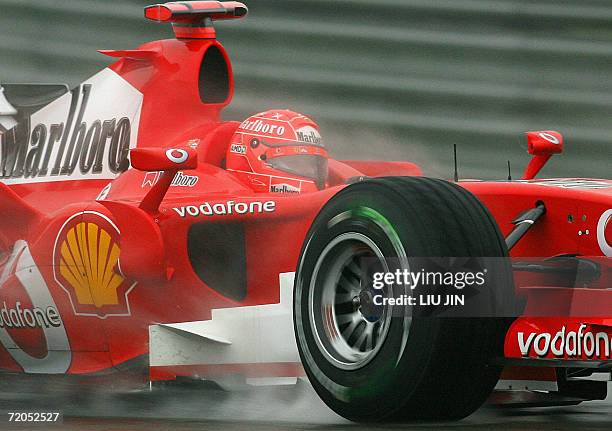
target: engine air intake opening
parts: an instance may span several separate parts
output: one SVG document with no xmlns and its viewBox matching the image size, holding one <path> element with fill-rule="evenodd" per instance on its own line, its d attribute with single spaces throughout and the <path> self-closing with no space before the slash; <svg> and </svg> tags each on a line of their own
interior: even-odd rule
<svg viewBox="0 0 612 431">
<path fill-rule="evenodd" d="M 230 74 L 228 65 L 222 52 L 218 47 L 213 45 L 205 53 L 200 67 L 199 80 L 199 90 L 200 98 L 203 103 L 212 104 L 223 103 L 227 101 L 230 93 Z"/>
</svg>

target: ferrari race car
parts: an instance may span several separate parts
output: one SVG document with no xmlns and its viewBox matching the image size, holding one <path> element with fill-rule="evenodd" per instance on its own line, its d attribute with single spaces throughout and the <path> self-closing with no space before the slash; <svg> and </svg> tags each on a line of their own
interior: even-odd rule
<svg viewBox="0 0 612 431">
<path fill-rule="evenodd" d="M 220 113 L 232 100 L 234 81 L 229 57 L 215 35 L 213 21 L 245 17 L 248 8 L 237 2 L 195 1 L 160 4 L 145 8 L 145 18 L 173 25 L 175 38 L 147 43 L 136 49 L 99 51 L 116 61 L 74 89 L 61 85 L 4 84 L 0 99 L 0 367 L 7 373 L 90 375 L 142 366 L 152 382 L 189 378 L 210 380 L 222 386 L 294 383 L 306 376 L 323 401 L 339 414 L 354 421 L 376 421 L 467 417 L 493 395 L 499 402 L 570 403 L 605 398 L 612 363 L 612 179 L 534 179 L 551 155 L 563 152 L 563 136 L 555 131 L 528 132 L 526 136 L 532 159 L 520 181 L 448 181 L 423 177 L 420 167 L 410 162 L 335 160 L 329 157 L 318 125 L 307 116 L 286 110 L 265 111 L 241 122 L 221 120 Z"/>
</svg>

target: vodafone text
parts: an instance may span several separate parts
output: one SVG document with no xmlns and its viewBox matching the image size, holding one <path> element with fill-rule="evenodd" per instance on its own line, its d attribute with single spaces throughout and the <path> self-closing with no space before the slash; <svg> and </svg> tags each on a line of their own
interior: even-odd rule
<svg viewBox="0 0 612 431">
<path fill-rule="evenodd" d="M 522 356 L 527 357 L 531 356 L 531 351 L 539 357 L 545 357 L 551 354 L 555 357 L 559 358 L 564 357 L 585 357 L 590 358 L 594 357 L 601 358 L 610 359 L 612 347 L 612 340 L 609 334 L 602 332 L 594 333 L 590 331 L 585 331 L 587 325 L 582 323 L 577 331 L 568 331 L 565 325 L 554 335 L 548 332 L 538 333 L 533 332 L 527 335 L 523 332 L 517 332 L 518 343 Z"/>
<path fill-rule="evenodd" d="M 62 323 L 59 313 L 55 307 L 50 306 L 45 309 L 35 307 L 31 308 L 22 308 L 21 303 L 17 301 L 14 308 L 9 308 L 5 301 L 0 311 L 0 328 L 39 328 L 60 327 Z"/>
<path fill-rule="evenodd" d="M 217 203 L 213 204 L 206 202 L 198 206 L 193 205 L 173 208 L 173 209 L 180 217 L 193 216 L 191 217 L 206 216 L 233 215 L 271 213 L 276 210 L 276 202 L 272 201 L 260 202 L 262 201 L 244 202 L 227 201 L 229 202 Z"/>
</svg>

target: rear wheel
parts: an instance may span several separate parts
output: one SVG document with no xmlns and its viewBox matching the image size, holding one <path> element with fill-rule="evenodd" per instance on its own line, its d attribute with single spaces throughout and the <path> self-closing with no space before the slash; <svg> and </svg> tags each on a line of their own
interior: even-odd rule
<svg viewBox="0 0 612 431">
<path fill-rule="evenodd" d="M 473 256 L 502 257 L 508 255 L 504 241 L 494 220 L 482 204 L 466 190 L 448 182 L 428 178 L 394 177 L 369 180 L 348 187 L 333 198 L 323 209 L 313 224 L 306 240 L 296 277 L 294 297 L 294 323 L 299 352 L 307 374 L 317 393 L 338 414 L 355 421 L 392 421 L 414 419 L 457 419 L 469 415 L 483 403 L 498 380 L 500 369 L 490 364 L 493 357 L 502 354 L 507 321 L 493 318 L 434 318 L 412 317 L 389 306 L 379 307 L 371 313 L 371 293 L 363 285 L 365 267 L 359 263 L 365 258 L 372 262 L 366 271 L 391 272 L 414 256 L 453 257 Z M 506 296 L 486 302 L 491 304 L 512 300 L 513 292 L 510 267 L 503 268 L 505 285 L 497 288 L 496 295 Z"/>
</svg>

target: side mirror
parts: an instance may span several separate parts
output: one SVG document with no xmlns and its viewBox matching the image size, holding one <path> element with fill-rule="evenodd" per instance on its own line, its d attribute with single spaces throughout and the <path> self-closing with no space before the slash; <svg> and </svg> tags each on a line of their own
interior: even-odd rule
<svg viewBox="0 0 612 431">
<path fill-rule="evenodd" d="M 138 207 L 149 214 L 155 214 L 159 211 L 159 206 L 164 198 L 175 176 L 179 170 L 187 170 L 197 168 L 197 153 L 194 149 L 188 148 L 171 148 L 167 149 L 155 148 L 137 148 L 130 151 L 131 164 L 134 168 L 141 171 L 150 172 L 162 171 L 163 172 L 158 181 L 152 186 L 150 191 L 145 196 Z"/>
<path fill-rule="evenodd" d="M 197 154 L 195 150 L 188 148 L 172 148 L 168 149 L 156 148 L 137 148 L 130 151 L 131 166 L 138 170 L 147 172 L 162 171 L 175 171 L 193 169 L 197 168 Z"/>
<path fill-rule="evenodd" d="M 533 157 L 527 167 L 523 176 L 523 180 L 531 180 L 538 174 L 548 161 L 554 154 L 559 154 L 563 152 L 564 144 L 563 134 L 555 131 L 535 131 L 526 133 L 528 146 L 528 151 Z"/>
</svg>

